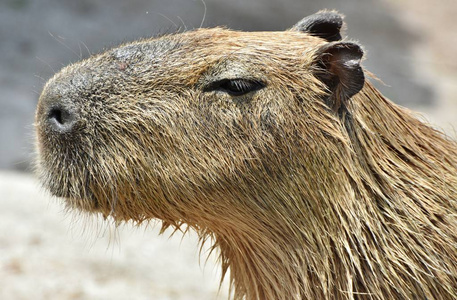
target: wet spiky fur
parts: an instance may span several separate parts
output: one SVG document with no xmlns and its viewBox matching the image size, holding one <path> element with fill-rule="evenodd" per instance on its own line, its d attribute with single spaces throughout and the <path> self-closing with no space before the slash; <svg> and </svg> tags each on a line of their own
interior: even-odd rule
<svg viewBox="0 0 457 300">
<path fill-rule="evenodd" d="M 41 97 L 37 117 L 41 177 L 44 184 L 54 194 L 65 198 L 69 207 L 110 215 L 117 219 L 142 221 L 154 218 L 162 219 L 165 226 L 188 225 L 200 234 L 202 241 L 211 238 L 218 249 L 224 274 L 229 268 L 234 299 L 419 299 L 456 299 L 457 292 L 457 144 L 385 98 L 367 81 L 359 93 L 348 100 L 340 101 L 345 106 L 336 113 L 324 101 L 328 91 L 317 77 L 316 52 L 326 41 L 299 32 L 245 33 L 219 29 L 203 29 L 191 32 L 128 44 L 93 57 L 64 69 L 47 84 Z M 56 94 L 72 100 L 81 117 L 72 135 L 56 136 L 45 125 L 46 102 Z M 266 82 L 266 88 L 235 99 L 221 92 L 204 92 L 205 83 L 234 74 Z"/>
</svg>

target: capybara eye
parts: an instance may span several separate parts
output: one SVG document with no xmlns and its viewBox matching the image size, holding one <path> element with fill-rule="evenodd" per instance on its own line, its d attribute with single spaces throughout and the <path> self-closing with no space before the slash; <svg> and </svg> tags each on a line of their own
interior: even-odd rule
<svg viewBox="0 0 457 300">
<path fill-rule="evenodd" d="M 254 80 L 243 79 L 237 78 L 239 79 L 224 79 L 211 83 L 203 90 L 208 91 L 221 91 L 226 93 L 232 96 L 239 96 L 255 91 L 262 89 L 266 85 L 260 81 Z"/>
</svg>

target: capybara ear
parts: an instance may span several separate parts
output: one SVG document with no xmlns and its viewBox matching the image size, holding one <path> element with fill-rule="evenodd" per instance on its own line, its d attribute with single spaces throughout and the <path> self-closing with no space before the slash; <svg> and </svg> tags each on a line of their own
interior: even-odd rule
<svg viewBox="0 0 457 300">
<path fill-rule="evenodd" d="M 322 82 L 326 84 L 329 90 L 330 94 L 329 98 L 331 105 L 334 110 L 339 110 L 341 106 L 351 97 L 360 91 L 364 87 L 365 78 L 363 70 L 360 64 L 363 54 L 363 50 L 358 44 L 351 42 L 334 42 L 323 45 L 317 52 L 317 64 L 318 66 L 316 75 Z"/>
<path fill-rule="evenodd" d="M 306 17 L 293 26 L 290 30 L 304 32 L 309 34 L 315 36 L 322 38 L 330 42 L 335 41 L 341 40 L 341 35 L 340 31 L 343 25 L 343 16 L 337 12 L 331 11 L 321 11 L 317 13 Z"/>
</svg>

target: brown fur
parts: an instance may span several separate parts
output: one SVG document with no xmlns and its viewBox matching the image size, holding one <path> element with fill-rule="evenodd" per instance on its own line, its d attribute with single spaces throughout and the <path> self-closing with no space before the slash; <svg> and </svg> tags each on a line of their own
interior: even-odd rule
<svg viewBox="0 0 457 300">
<path fill-rule="evenodd" d="M 348 100 L 340 100 L 345 109 L 337 111 L 322 100 L 329 93 L 316 74 L 317 51 L 327 41 L 301 32 L 238 32 L 217 28 L 198 30 L 124 45 L 65 68 L 48 82 L 41 97 L 37 113 L 37 128 L 40 154 L 39 169 L 44 185 L 54 194 L 65 198 L 69 207 L 102 214 L 116 219 L 141 221 L 157 218 L 163 220 L 165 227 L 186 224 L 199 233 L 203 242 L 211 238 L 219 251 L 224 274 L 229 269 L 235 299 L 416 299 L 457 299 L 457 144 L 417 119 L 411 113 L 387 100 L 367 81 L 361 91 Z M 71 135 L 58 135 L 50 131 L 45 124 L 46 100 L 55 97 L 70 99 L 80 117 Z M 266 82 L 266 88 L 237 98 L 220 92 L 205 92 L 202 87 L 214 79 L 233 74 Z"/>
</svg>

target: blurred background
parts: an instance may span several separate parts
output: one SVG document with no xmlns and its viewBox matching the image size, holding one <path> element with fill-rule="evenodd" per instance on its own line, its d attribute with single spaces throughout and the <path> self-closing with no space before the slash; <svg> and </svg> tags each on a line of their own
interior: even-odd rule
<svg viewBox="0 0 457 300">
<path fill-rule="evenodd" d="M 206 299 L 227 298 L 227 284 L 218 292 L 218 271 L 214 258 L 209 259 L 205 268 L 205 256 L 200 265 L 196 237 L 191 234 L 184 237 L 178 233 L 172 238 L 157 236 L 157 229 L 126 225 L 114 231 L 112 224 L 86 219 L 77 222 L 78 216 L 64 213 L 58 201 L 50 198 L 42 191 L 31 173 L 34 157 L 34 112 L 40 92 L 44 84 L 53 74 L 66 65 L 123 42 L 175 31 L 203 27 L 225 26 L 236 30 L 258 30 L 277 31 L 289 28 L 305 16 L 325 8 L 338 10 L 346 16 L 346 35 L 364 45 L 366 52 L 364 66 L 383 81 L 376 84 L 383 94 L 395 102 L 420 112 L 424 118 L 453 137 L 457 136 L 453 128 L 457 125 L 457 35 L 457 0 L 422 1 L 408 0 L 323 0 L 319 1 L 293 0 L 166 0 L 89 0 L 73 1 L 51 0 L 0 0 L 0 299 Z"/>
</svg>

